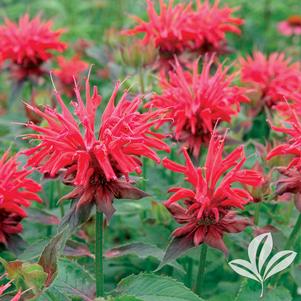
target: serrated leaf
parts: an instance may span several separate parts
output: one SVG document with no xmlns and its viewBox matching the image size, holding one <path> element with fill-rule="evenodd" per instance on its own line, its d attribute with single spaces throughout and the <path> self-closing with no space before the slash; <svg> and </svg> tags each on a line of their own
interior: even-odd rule
<svg viewBox="0 0 301 301">
<path fill-rule="evenodd" d="M 128 255 L 135 255 L 142 259 L 145 259 L 149 257 L 153 257 L 161 261 L 164 256 L 164 251 L 156 246 L 154 245 L 138 242 L 136 243 L 128 244 L 108 250 L 105 254 L 106 257 L 111 258 L 123 256 Z M 181 265 L 179 263 L 175 262 L 169 262 L 165 264 L 167 264 L 175 268 L 184 273 L 185 273 L 185 271 Z"/>
<path fill-rule="evenodd" d="M 116 292 L 120 295 L 128 295 L 133 296 L 144 301 L 201 301 L 203 300 L 182 284 L 171 278 L 170 277 L 160 276 L 153 274 L 141 274 L 139 275 L 133 275 L 126 278 L 121 281 L 117 287 Z"/>
<path fill-rule="evenodd" d="M 71 298 L 70 298 L 66 295 L 59 291 L 57 288 L 53 287 L 49 287 L 43 294 L 38 297 L 35 301 L 58 301 L 56 300 L 63 301 L 71 301 Z"/>
<path fill-rule="evenodd" d="M 286 251 L 281 251 L 274 255 L 267 265 L 264 275 L 264 280 L 268 279 L 269 278 L 273 275 L 283 270 L 289 266 L 293 261 L 295 258 L 297 254 L 296 252 L 288 250 L 284 250 Z M 281 260 L 280 261 L 280 262 L 277 261 Z M 280 259 L 283 258 L 282 260 Z M 278 262 L 277 264 L 275 263 Z"/>
<path fill-rule="evenodd" d="M 255 274 L 254 275 L 252 271 L 252 267 L 251 263 L 245 260 L 239 259 L 235 259 L 237 260 L 232 260 L 229 264 L 232 269 L 240 275 L 254 280 L 258 282 L 260 282 L 260 279 L 257 278 Z M 243 267 L 245 268 L 242 268 Z"/>
<path fill-rule="evenodd" d="M 192 237 L 183 237 L 179 238 L 174 238 L 168 246 L 164 256 L 157 270 L 161 269 L 163 266 L 172 261 L 176 259 L 182 255 L 187 251 L 195 247 L 191 238 Z"/>
<path fill-rule="evenodd" d="M 77 296 L 81 298 L 86 301 L 90 301 L 94 300 L 95 290 L 95 278 L 80 265 L 76 261 L 72 261 L 65 259 L 60 259 L 58 267 L 58 273 L 57 277 L 51 286 L 51 288 L 55 288 L 60 292 L 68 296 Z"/>
</svg>

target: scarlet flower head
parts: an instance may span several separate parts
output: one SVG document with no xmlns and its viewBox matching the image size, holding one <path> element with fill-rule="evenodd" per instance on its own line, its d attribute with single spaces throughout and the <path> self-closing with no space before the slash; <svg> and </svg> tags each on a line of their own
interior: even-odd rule
<svg viewBox="0 0 301 301">
<path fill-rule="evenodd" d="M 26 217 L 26 213 L 22 207 L 29 207 L 32 201 L 42 202 L 42 201 L 37 194 L 41 189 L 40 185 L 28 177 L 32 172 L 20 167 L 17 161 L 17 155 L 9 158 L 9 152 L 7 151 L 0 160 L 0 243 L 7 245 L 10 236 L 22 232 L 22 226 L 20 223 L 23 218 Z"/>
<path fill-rule="evenodd" d="M 144 34 L 143 43 L 147 44 L 151 41 L 154 41 L 156 46 L 163 55 L 168 56 L 175 54 L 179 54 L 185 51 L 200 51 L 204 50 L 207 51 L 211 48 L 217 48 L 221 43 L 225 41 L 225 33 L 228 32 L 240 33 L 239 25 L 243 23 L 242 19 L 232 17 L 232 13 L 236 10 L 227 7 L 223 8 L 218 7 L 219 1 L 217 1 L 211 6 L 207 0 L 202 3 L 198 0 L 196 2 L 196 11 L 192 7 L 192 2 L 187 5 L 180 3 L 173 6 L 173 0 L 169 0 L 167 5 L 164 0 L 160 0 L 160 12 L 157 13 L 151 0 L 147 0 L 147 5 L 148 21 L 144 21 L 137 17 L 133 17 L 138 24 L 135 28 L 123 32 L 129 35 Z"/>
<path fill-rule="evenodd" d="M 247 170 L 242 168 L 246 160 L 244 152 L 243 145 L 237 148 L 224 158 L 223 155 L 225 137 L 218 136 L 214 131 L 210 140 L 209 147 L 204 167 L 195 167 L 185 149 L 183 151 L 187 165 L 182 165 L 174 162 L 168 159 L 163 159 L 163 165 L 167 168 L 171 170 L 185 175 L 185 180 L 191 184 L 192 188 L 175 187 L 170 189 L 173 194 L 164 204 L 178 222 L 184 225 L 172 232 L 174 237 L 192 241 L 195 246 L 205 243 L 226 253 L 227 249 L 223 241 L 223 234 L 226 232 L 241 232 L 250 222 L 244 219 L 238 219 L 233 209 L 243 209 L 246 204 L 253 200 L 252 197 L 246 189 L 237 187 L 237 184 L 255 186 L 259 185 L 263 182 L 263 178 L 258 172 L 251 170 Z M 183 205 L 177 204 L 180 200 Z"/>
<path fill-rule="evenodd" d="M 160 112 L 151 112 L 139 113 L 138 108 L 141 102 L 140 96 L 130 101 L 126 92 L 122 96 L 120 101 L 115 107 L 115 102 L 120 84 L 117 83 L 107 106 L 102 115 L 99 130 L 95 128 L 96 113 L 102 99 L 95 86 L 92 95 L 90 93 L 89 79 L 86 83 L 86 103 L 84 104 L 80 94 L 79 87 L 75 86 L 76 101 L 72 102 L 75 113 L 71 113 L 62 100 L 60 94 L 55 91 L 57 101 L 61 109 L 61 113 L 47 106 L 43 112 L 36 107 L 30 107 L 34 112 L 42 117 L 49 124 L 45 126 L 38 126 L 29 122 L 28 127 L 38 133 L 26 135 L 25 139 L 33 139 L 39 141 L 39 145 L 23 152 L 30 157 L 27 164 L 38 169 L 42 174 L 55 177 L 61 174 L 64 183 L 75 187 L 73 191 L 62 199 L 77 199 L 77 208 L 87 204 L 95 203 L 100 211 L 105 213 L 109 220 L 114 211 L 112 204 L 113 198 L 128 198 L 137 199 L 143 197 L 145 193 L 135 188 L 129 178 L 129 174 L 134 172 L 141 173 L 141 164 L 140 157 L 145 156 L 159 163 L 160 159 L 154 149 L 168 151 L 168 147 L 162 140 L 164 136 L 153 132 L 151 128 L 161 116 Z"/>
<path fill-rule="evenodd" d="M 52 51 L 56 51 L 61 52 L 65 50 L 66 44 L 60 41 L 60 37 L 63 31 L 59 30 L 54 31 L 51 29 L 52 25 L 52 21 L 42 22 L 39 15 L 31 20 L 27 13 L 24 16 L 20 17 L 19 22 L 15 23 L 8 19 L 5 19 L 4 25 L 0 26 L 0 52 L 3 60 L 10 60 L 12 64 L 11 68 L 17 78 L 18 79 L 22 79 L 30 75 L 41 75 L 43 72 L 41 68 L 41 65 L 53 56 Z"/>
<path fill-rule="evenodd" d="M 88 63 L 85 63 L 87 62 L 81 60 L 80 57 L 76 56 L 72 57 L 71 59 L 67 59 L 60 55 L 57 59 L 58 64 L 59 68 L 55 70 L 54 69 L 54 74 L 59 78 L 61 85 L 66 94 L 71 97 L 72 95 L 72 89 L 74 81 L 74 79 L 78 79 L 81 74 L 88 69 Z M 70 88 L 71 86 L 71 90 L 70 92 Z"/>
<path fill-rule="evenodd" d="M 301 16 L 299 15 L 293 15 L 281 22 L 279 22 L 277 27 L 279 32 L 283 35 L 286 36 L 290 36 L 297 35 L 295 36 L 301 35 Z"/>
<path fill-rule="evenodd" d="M 279 127 L 271 126 L 274 131 L 286 134 L 288 136 L 285 142 L 277 146 L 270 151 L 267 156 L 267 161 L 276 156 L 287 156 L 291 158 L 291 162 L 286 166 L 282 166 L 277 168 L 277 169 L 281 175 L 280 179 L 277 180 L 276 185 L 276 192 L 278 195 L 282 195 L 286 193 L 292 193 L 296 194 L 300 196 L 301 190 L 301 185 L 300 187 L 301 179 L 301 122 L 296 112 L 291 108 L 291 113 L 286 121 Z M 301 211 L 301 200 L 299 196 L 296 202 L 297 209 Z"/>
<path fill-rule="evenodd" d="M 256 51 L 258 52 L 254 52 L 253 57 L 249 56 L 245 59 L 240 57 L 241 71 L 241 81 L 249 86 L 260 94 L 260 103 L 256 105 L 259 107 L 266 106 L 270 108 L 280 103 L 282 103 L 285 98 L 292 101 L 300 99 L 300 92 L 301 76 L 299 63 L 291 63 L 290 59 L 285 57 L 285 53 L 273 53 L 267 57 L 263 53 Z"/>
<path fill-rule="evenodd" d="M 209 60 L 205 59 L 201 72 L 198 71 L 198 60 L 194 61 L 192 67 L 185 71 L 177 61 L 174 70 L 169 72 L 169 78 L 162 74 L 161 81 L 162 91 L 161 95 L 154 95 L 152 100 L 148 105 L 159 109 L 163 109 L 167 110 L 167 117 L 173 120 L 171 125 L 174 130 L 174 138 L 184 143 L 197 159 L 202 144 L 208 145 L 213 127 L 218 120 L 227 122 L 231 122 L 231 118 L 239 112 L 240 103 L 248 101 L 244 94 L 244 89 L 233 85 L 235 74 L 228 75 L 228 68 L 223 68 L 222 64 L 217 64 L 217 68 L 214 74 L 211 74 L 210 70 L 213 63 L 213 57 Z"/>
</svg>

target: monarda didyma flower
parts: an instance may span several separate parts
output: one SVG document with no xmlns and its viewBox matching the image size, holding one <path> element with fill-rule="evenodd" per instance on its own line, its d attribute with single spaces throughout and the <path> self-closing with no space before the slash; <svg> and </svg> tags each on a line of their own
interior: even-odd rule
<svg viewBox="0 0 301 301">
<path fill-rule="evenodd" d="M 234 233 L 243 231 L 246 226 L 250 225 L 249 219 L 238 218 L 234 210 L 237 209 L 243 209 L 253 198 L 250 194 L 242 185 L 248 185 L 255 186 L 259 185 L 263 182 L 263 178 L 257 171 L 242 169 L 246 159 L 244 152 L 243 146 L 238 147 L 223 159 L 224 143 L 225 137 L 220 136 L 213 132 L 209 145 L 208 151 L 205 163 L 203 167 L 195 167 L 185 149 L 183 151 L 186 161 L 186 165 L 182 165 L 174 162 L 168 159 L 163 159 L 163 166 L 175 172 L 180 173 L 185 175 L 185 180 L 191 184 L 192 188 L 175 187 L 168 190 L 174 194 L 164 203 L 166 207 L 174 217 L 177 222 L 183 225 L 172 233 L 174 240 L 171 246 L 178 244 L 182 246 L 190 247 L 197 246 L 203 243 L 207 244 L 212 247 L 219 249 L 226 253 L 227 249 L 223 240 L 224 233 Z"/>
<path fill-rule="evenodd" d="M 101 117 L 99 129 L 95 128 L 97 110 L 102 100 L 95 86 L 91 96 L 89 81 L 86 80 L 85 104 L 80 94 L 79 88 L 75 86 L 76 101 L 72 102 L 75 113 L 71 113 L 62 100 L 60 94 L 55 90 L 56 98 L 61 109 L 61 113 L 47 106 L 43 112 L 37 108 L 31 107 L 34 112 L 42 117 L 48 124 L 44 126 L 38 126 L 29 122 L 28 127 L 38 133 L 26 135 L 25 139 L 32 139 L 38 141 L 38 145 L 24 152 L 29 157 L 28 165 L 36 168 L 43 174 L 50 177 L 56 177 L 60 175 L 65 184 L 74 186 L 74 190 L 62 198 L 75 200 L 77 210 L 84 205 L 93 204 L 110 219 L 114 211 L 112 203 L 114 198 L 138 199 L 147 195 L 132 185 L 133 181 L 129 177 L 130 173 L 141 173 L 141 156 L 147 157 L 159 163 L 160 159 L 154 150 L 160 150 L 169 151 L 169 147 L 162 140 L 164 136 L 152 131 L 151 127 L 156 124 L 161 116 L 161 111 L 140 113 L 138 109 L 142 101 L 139 96 L 129 101 L 126 91 L 119 102 L 115 107 L 115 102 L 120 84 L 116 84 L 114 91 Z"/>
<path fill-rule="evenodd" d="M 63 30 L 58 30 L 54 31 L 51 29 L 52 25 L 52 21 L 42 22 L 39 15 L 31 20 L 27 14 L 26 14 L 20 18 L 18 23 L 15 23 L 8 19 L 5 19 L 5 23 L 0 26 L 0 55 L 3 61 L 8 60 L 10 61 L 10 68 L 14 76 L 18 81 L 32 75 L 39 76 L 43 74 L 42 65 L 53 56 L 53 51 L 63 52 L 66 48 L 66 44 L 59 40 Z"/>
<path fill-rule="evenodd" d="M 301 97 L 300 95 L 301 77 L 300 67 L 299 63 L 292 63 L 290 59 L 285 57 L 285 53 L 273 53 L 267 57 L 262 52 L 254 52 L 253 57 L 249 56 L 245 59 L 240 57 L 241 71 L 241 81 L 259 95 L 255 101 L 255 109 L 259 112 L 265 106 L 268 108 L 272 108 L 276 106 L 280 109 L 283 109 L 283 103 L 285 107 L 287 107 L 284 101 L 285 98 L 288 101 L 300 101 Z"/>
<path fill-rule="evenodd" d="M 196 10 L 193 9 L 192 3 L 186 4 L 180 3 L 173 6 L 173 1 L 169 1 L 167 5 L 163 0 L 160 0 L 160 12 L 157 13 L 151 0 L 147 0 L 147 5 L 148 21 L 144 21 L 135 16 L 134 18 L 138 24 L 135 28 L 124 31 L 124 33 L 129 35 L 144 34 L 143 43 L 147 44 L 152 40 L 160 52 L 161 56 L 172 58 L 175 54 L 179 55 L 185 51 L 196 51 L 200 53 L 211 51 L 216 51 L 220 49 L 221 45 L 226 43 L 226 32 L 232 32 L 237 34 L 241 33 L 239 27 L 243 22 L 242 18 L 233 18 L 232 13 L 236 10 L 227 7 L 221 8 L 218 6 L 219 2 L 217 0 L 212 6 L 207 0 L 203 2 L 196 0 Z"/>
<path fill-rule="evenodd" d="M 161 78 L 161 84 L 162 90 L 161 94 L 155 94 L 148 106 L 160 109 L 164 109 L 167 111 L 166 116 L 172 121 L 171 126 L 175 139 L 183 143 L 189 150 L 195 158 L 198 158 L 202 144 L 208 145 L 213 128 L 217 121 L 224 121 L 230 123 L 232 117 L 238 113 L 240 107 L 240 103 L 249 101 L 244 94 L 245 90 L 232 84 L 236 74 L 228 75 L 229 68 L 223 68 L 222 64 L 217 64 L 215 71 L 211 73 L 211 68 L 213 64 L 213 57 L 209 60 L 205 58 L 201 72 L 198 71 L 198 60 L 195 61 L 190 69 L 184 70 L 177 61 L 174 70 L 169 72 L 168 77 L 163 74 Z"/>
<path fill-rule="evenodd" d="M 32 201 L 43 202 L 37 194 L 41 190 L 41 186 L 33 180 L 27 177 L 31 174 L 31 171 L 21 168 L 19 163 L 17 161 L 17 154 L 9 159 L 9 153 L 7 150 L 0 160 L 0 244 L 8 245 L 11 236 L 22 232 L 22 228 L 21 221 L 26 215 L 24 208 L 30 206 Z"/>
</svg>

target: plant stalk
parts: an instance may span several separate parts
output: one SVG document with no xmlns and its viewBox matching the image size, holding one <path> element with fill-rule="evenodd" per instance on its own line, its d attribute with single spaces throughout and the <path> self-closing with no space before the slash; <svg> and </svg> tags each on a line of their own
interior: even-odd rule
<svg viewBox="0 0 301 301">
<path fill-rule="evenodd" d="M 99 211 L 96 208 L 96 227 L 95 231 L 96 239 L 95 258 L 96 286 L 96 297 L 104 297 L 104 275 L 103 256 L 103 248 L 104 236 L 104 232 L 103 221 L 104 223 L 103 213 Z"/>
<path fill-rule="evenodd" d="M 205 273 L 205 269 L 207 252 L 207 246 L 204 242 L 201 247 L 199 263 L 197 278 L 197 280 L 195 288 L 195 293 L 201 296 L 201 292 L 202 292 Z"/>
</svg>

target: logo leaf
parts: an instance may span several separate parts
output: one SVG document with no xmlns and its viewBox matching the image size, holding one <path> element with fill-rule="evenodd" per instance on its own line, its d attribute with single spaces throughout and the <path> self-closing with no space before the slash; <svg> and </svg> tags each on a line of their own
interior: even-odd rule
<svg viewBox="0 0 301 301">
<path fill-rule="evenodd" d="M 296 252 L 288 250 L 284 250 L 286 251 L 281 251 L 274 255 L 267 265 L 264 275 L 264 280 L 268 279 L 269 278 L 273 275 L 285 269 L 286 268 L 292 263 L 295 258 L 297 254 Z M 282 259 L 280 262 L 278 260 Z M 279 262 L 276 264 L 274 263 Z"/>
<path fill-rule="evenodd" d="M 273 242 L 272 237 L 270 233 L 267 233 L 267 237 L 262 247 L 259 257 L 258 265 L 259 273 L 261 273 L 262 268 L 265 262 L 271 253 L 273 246 Z"/>
<path fill-rule="evenodd" d="M 252 266 L 252 270 L 256 276 L 260 279 L 261 278 L 260 274 L 258 270 L 257 263 L 257 255 L 259 247 L 263 240 L 266 239 L 264 245 L 266 244 L 268 237 L 270 242 L 270 240 L 272 240 L 271 234 L 269 233 L 264 233 L 254 238 L 249 245 L 248 250 L 248 255 Z M 267 247 L 262 256 L 261 261 L 262 262 L 265 256 L 265 253 L 267 253 L 269 248 Z M 264 261 L 262 264 L 263 265 Z"/>
<path fill-rule="evenodd" d="M 259 274 L 259 279 L 252 269 L 253 268 L 250 262 L 240 259 L 235 259 L 237 260 L 232 260 L 229 264 L 232 269 L 239 274 L 243 276 L 254 280 L 258 282 L 261 282 L 261 278 Z M 242 268 L 243 267 L 245 268 Z"/>
</svg>

